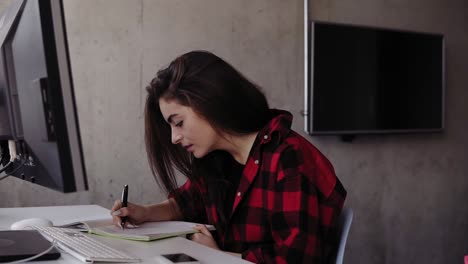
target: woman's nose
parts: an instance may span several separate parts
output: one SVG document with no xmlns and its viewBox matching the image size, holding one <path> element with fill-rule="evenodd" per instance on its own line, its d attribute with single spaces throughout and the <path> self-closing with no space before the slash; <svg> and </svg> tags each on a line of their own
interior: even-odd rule
<svg viewBox="0 0 468 264">
<path fill-rule="evenodd" d="M 173 131 L 171 138 L 173 144 L 177 144 L 180 143 L 181 139 L 182 139 L 182 135 L 179 133 L 174 133 Z"/>
</svg>

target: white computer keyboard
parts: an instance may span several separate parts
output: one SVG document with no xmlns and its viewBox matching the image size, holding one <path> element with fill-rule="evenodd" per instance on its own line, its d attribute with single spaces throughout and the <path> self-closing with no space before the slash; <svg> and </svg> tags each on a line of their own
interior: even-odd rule
<svg viewBox="0 0 468 264">
<path fill-rule="evenodd" d="M 128 255 L 110 247 L 97 240 L 85 235 L 78 231 L 73 229 L 54 227 L 43 227 L 33 226 L 32 228 L 37 230 L 50 241 L 56 241 L 57 244 L 61 249 L 84 262 L 139 262 L 142 260 Z"/>
</svg>

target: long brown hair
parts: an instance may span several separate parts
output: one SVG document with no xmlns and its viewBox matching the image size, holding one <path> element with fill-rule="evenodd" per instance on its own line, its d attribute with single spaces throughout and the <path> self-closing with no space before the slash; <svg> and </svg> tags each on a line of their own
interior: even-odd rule
<svg viewBox="0 0 468 264">
<path fill-rule="evenodd" d="M 193 51 L 177 57 L 167 68 L 160 69 L 147 88 L 148 93 L 145 108 L 145 137 L 146 149 L 151 170 L 158 183 L 168 194 L 178 187 L 174 172 L 174 167 L 191 180 L 199 182 L 202 176 L 207 185 L 209 197 L 215 204 L 219 213 L 223 207 L 222 202 L 223 189 L 215 187 L 219 182 L 219 169 L 223 162 L 209 154 L 199 159 L 195 158 L 181 146 L 172 144 L 171 139 L 171 128 L 165 121 L 159 107 L 159 99 L 173 100 L 182 105 L 190 107 L 195 112 L 207 120 L 215 130 L 238 135 L 247 134 L 258 131 L 269 121 L 270 113 L 266 98 L 258 86 L 251 82 L 225 61 L 212 53 L 205 51 Z M 226 221 L 220 212 L 221 223 Z M 213 159 L 208 163 L 206 159 Z"/>
</svg>

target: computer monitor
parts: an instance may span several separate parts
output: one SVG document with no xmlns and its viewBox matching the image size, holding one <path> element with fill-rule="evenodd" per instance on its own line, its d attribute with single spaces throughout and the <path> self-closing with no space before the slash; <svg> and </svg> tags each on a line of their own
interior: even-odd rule
<svg viewBox="0 0 468 264">
<path fill-rule="evenodd" d="M 75 101 L 64 19 L 63 5 L 61 0 L 15 0 L 4 12 L 0 19 L 0 143 L 5 157 L 10 155 L 7 140 L 14 140 L 19 157 L 6 169 L 6 173 L 14 172 L 13 176 L 63 192 L 83 191 L 88 189 Z M 7 164 L 8 159 L 3 159 L 3 167 Z"/>
</svg>

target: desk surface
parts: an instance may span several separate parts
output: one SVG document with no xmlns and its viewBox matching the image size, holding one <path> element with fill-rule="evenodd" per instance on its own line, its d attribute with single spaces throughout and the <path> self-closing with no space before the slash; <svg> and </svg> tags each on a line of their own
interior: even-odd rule
<svg viewBox="0 0 468 264">
<path fill-rule="evenodd" d="M 153 257 L 161 254 L 178 253 L 185 253 L 194 257 L 202 263 L 224 263 L 228 264 L 243 263 L 251 263 L 244 260 L 222 252 L 204 246 L 181 237 L 170 238 L 151 242 L 142 242 L 117 239 L 93 235 L 89 235 L 94 238 L 116 249 L 138 257 L 142 259 L 142 263 L 154 263 Z M 8 230 L 12 223 L 27 218 L 37 217 L 42 218 L 46 218 L 53 221 L 54 225 L 59 225 L 72 222 L 96 219 L 109 216 L 109 210 L 97 205 L 77 205 L 75 206 L 28 207 L 20 208 L 0 208 L 0 230 Z M 62 257 L 57 261 L 40 261 L 33 263 L 47 264 L 70 263 L 83 263 L 72 256 L 67 254 L 62 251 Z"/>
</svg>

